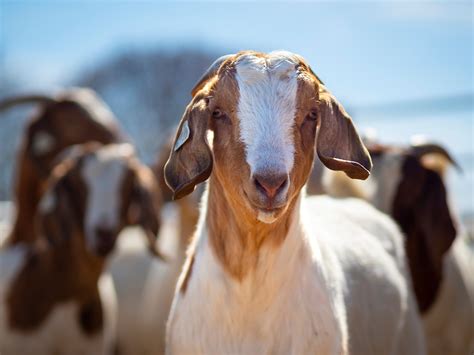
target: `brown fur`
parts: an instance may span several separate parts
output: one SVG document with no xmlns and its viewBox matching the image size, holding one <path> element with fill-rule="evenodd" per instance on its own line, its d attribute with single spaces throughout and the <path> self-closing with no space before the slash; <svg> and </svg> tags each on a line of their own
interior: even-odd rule
<svg viewBox="0 0 474 355">
<path fill-rule="evenodd" d="M 188 106 L 179 126 L 175 141 L 179 138 L 184 126 L 188 123 L 191 133 L 189 139 L 172 152 L 165 169 L 165 178 L 177 199 L 193 190 L 195 185 L 211 176 L 210 181 L 206 220 L 211 248 L 227 272 L 240 281 L 256 266 L 261 245 L 277 246 L 282 243 L 288 231 L 291 213 L 301 189 L 308 179 L 314 156 L 316 127 L 319 134 L 318 152 L 323 161 L 334 169 L 343 170 L 349 175 L 358 178 L 366 178 L 371 167 L 370 158 L 354 129 L 350 118 L 333 96 L 328 93 L 305 63 L 301 62 L 298 68 L 301 74 L 299 78 L 297 110 L 293 132 L 295 147 L 294 168 L 290 174 L 290 183 L 286 204 L 275 213 L 279 217 L 272 225 L 258 221 L 256 209 L 251 205 L 260 206 L 259 196 L 250 177 L 250 170 L 245 158 L 245 150 L 240 138 L 239 120 L 236 109 L 239 98 L 238 86 L 234 77 L 236 61 L 243 55 L 250 54 L 262 57 L 266 54 L 246 51 L 226 59 L 215 72 L 206 73 L 207 82 L 198 84 L 199 91 L 193 90 L 193 99 Z M 214 132 L 212 152 L 206 138 L 207 128 Z M 334 150 L 331 139 L 335 139 L 339 143 Z M 315 110 L 319 113 L 317 118 L 311 115 Z"/>
<path fill-rule="evenodd" d="M 104 144 L 121 141 L 121 134 L 118 129 L 118 122 L 107 126 L 100 124 L 93 116 L 89 108 L 76 101 L 72 95 L 66 93 L 59 97 L 57 101 L 53 101 L 41 106 L 37 114 L 30 119 L 27 125 L 26 132 L 23 138 L 18 156 L 18 166 L 15 174 L 17 183 L 15 187 L 15 194 L 17 214 L 12 231 L 8 239 L 8 244 L 15 244 L 19 242 L 33 242 L 35 233 L 31 222 L 34 217 L 39 200 L 43 192 L 45 182 L 56 163 L 56 158 L 61 151 L 72 145 L 95 141 Z M 55 144 L 49 152 L 39 155 L 34 152 L 33 145 L 34 138 L 38 132 L 46 132 L 54 138 Z"/>
</svg>

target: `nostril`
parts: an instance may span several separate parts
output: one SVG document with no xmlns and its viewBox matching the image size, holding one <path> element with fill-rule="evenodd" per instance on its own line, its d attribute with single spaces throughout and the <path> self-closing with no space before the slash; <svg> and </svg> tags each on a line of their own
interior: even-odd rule
<svg viewBox="0 0 474 355">
<path fill-rule="evenodd" d="M 254 182 L 256 186 L 257 190 L 263 193 L 269 197 L 273 197 L 283 190 L 284 190 L 288 182 L 288 178 L 287 174 L 273 174 L 258 174 L 254 175 Z"/>
</svg>

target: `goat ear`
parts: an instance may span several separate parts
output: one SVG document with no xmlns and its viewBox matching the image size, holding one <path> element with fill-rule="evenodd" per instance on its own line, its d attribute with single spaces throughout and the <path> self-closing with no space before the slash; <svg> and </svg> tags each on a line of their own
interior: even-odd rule
<svg viewBox="0 0 474 355">
<path fill-rule="evenodd" d="M 426 174 L 426 178 L 417 208 L 415 210 L 417 214 L 416 219 L 420 225 L 420 228 L 423 232 L 429 256 L 436 270 L 441 271 L 442 269 L 444 255 L 450 248 L 455 239 L 457 232 L 456 227 L 450 212 L 446 191 L 442 178 L 435 172 L 427 169 Z"/>
<path fill-rule="evenodd" d="M 73 231 L 73 227 L 72 222 L 78 217 L 74 215 L 69 198 L 69 192 L 63 177 L 51 185 L 44 194 L 38 206 L 37 221 L 40 232 L 51 245 L 58 245 L 66 238 L 70 237 Z"/>
<path fill-rule="evenodd" d="M 364 180 L 369 177 L 372 164 L 370 156 L 361 139 L 356 131 L 351 118 L 346 112 L 342 106 L 335 98 L 323 85 L 319 84 L 320 89 L 319 96 L 319 120 L 317 130 L 316 147 L 318 156 L 324 165 L 330 169 L 335 170 L 342 170 L 351 178 Z"/>
<path fill-rule="evenodd" d="M 136 170 L 135 177 L 132 188 L 132 193 L 129 207 L 127 213 L 127 219 L 129 224 L 140 225 L 143 229 L 146 235 L 149 247 L 149 249 L 154 255 L 161 256 L 160 252 L 156 249 L 156 241 L 161 225 L 160 217 L 161 197 L 152 173 L 148 168 L 142 167 L 138 167 Z"/>
<path fill-rule="evenodd" d="M 422 166 L 418 157 L 408 156 L 403 164 L 402 177 L 392 207 L 392 214 L 406 236 L 406 249 L 412 275 L 414 288 L 420 311 L 425 312 L 435 300 L 441 282 L 444 256 L 454 241 L 456 234 L 456 228 L 450 213 L 444 184 L 440 176 L 435 172 Z"/>
<path fill-rule="evenodd" d="M 164 169 L 165 180 L 167 184 L 173 192 L 173 199 L 178 199 L 183 197 L 194 191 L 196 185 L 206 180 L 210 175 L 212 171 L 213 161 L 213 156 L 206 137 L 210 116 L 207 105 L 207 100 L 197 95 L 188 106 L 180 122 L 170 155 Z"/>
</svg>

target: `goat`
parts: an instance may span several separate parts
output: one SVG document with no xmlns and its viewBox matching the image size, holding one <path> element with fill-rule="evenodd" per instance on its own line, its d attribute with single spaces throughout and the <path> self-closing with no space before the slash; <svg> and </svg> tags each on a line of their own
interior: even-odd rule
<svg viewBox="0 0 474 355">
<path fill-rule="evenodd" d="M 459 233 L 457 223 L 449 205 L 446 188 L 443 180 L 448 164 L 461 169 L 446 149 L 437 143 L 425 142 L 411 145 L 407 147 L 374 143 L 369 148 L 374 164 L 371 178 L 364 182 L 351 181 L 339 173 L 326 170 L 322 174 L 322 184 L 329 195 L 340 197 L 357 197 L 367 200 L 382 211 L 391 215 L 405 234 L 405 245 L 419 310 L 422 314 L 429 354 L 449 355 L 466 354 L 474 351 L 474 283 L 469 271 L 474 269 L 474 256 L 467 246 L 463 233 Z"/>
<path fill-rule="evenodd" d="M 37 206 L 42 194 L 45 182 L 57 162 L 58 154 L 72 145 L 95 141 L 104 144 L 122 142 L 124 139 L 116 119 L 105 103 L 90 89 L 68 89 L 54 96 L 40 95 L 28 95 L 9 98 L 0 102 L 0 111 L 13 107 L 20 104 L 33 103 L 40 104 L 39 109 L 28 121 L 25 134 L 22 140 L 18 158 L 18 165 L 15 180 L 16 215 L 13 227 L 8 238 L 8 244 L 15 244 L 19 242 L 32 242 L 35 235 L 30 222 L 35 215 Z"/>
<path fill-rule="evenodd" d="M 352 178 L 367 179 L 372 162 L 347 113 L 322 83 L 302 57 L 288 52 L 261 53 L 247 51 L 219 58 L 207 71 L 192 91 L 193 97 L 180 122 L 171 154 L 165 168 L 165 178 L 176 199 L 189 194 L 197 184 L 209 179 L 196 233 L 177 287 L 167 327 L 167 354 L 311 354 L 424 354 L 424 346 L 420 323 L 408 282 L 401 235 L 392 221 L 366 203 L 354 200 L 348 205 L 328 198 L 305 198 L 301 192 L 310 174 L 315 148 L 321 161 L 329 168 L 343 171 Z M 213 130 L 213 139 L 208 144 L 207 129 Z"/>
<path fill-rule="evenodd" d="M 116 312 L 113 285 L 109 276 L 101 277 L 107 259 L 113 249 L 119 232 L 127 225 L 141 225 L 149 239 L 150 248 L 154 248 L 154 239 L 158 232 L 160 223 L 154 194 L 158 191 L 150 170 L 135 158 L 132 146 L 128 144 L 114 144 L 101 146 L 94 143 L 76 147 L 53 171 L 39 205 L 35 227 L 35 243 L 19 243 L 5 247 L 0 252 L 0 350 L 2 355 L 17 354 L 94 354 L 111 353 L 115 344 Z"/>
</svg>

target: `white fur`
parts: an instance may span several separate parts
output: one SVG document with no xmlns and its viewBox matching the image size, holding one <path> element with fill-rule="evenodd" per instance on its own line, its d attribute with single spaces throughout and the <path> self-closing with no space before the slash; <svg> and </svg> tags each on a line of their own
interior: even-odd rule
<svg viewBox="0 0 474 355">
<path fill-rule="evenodd" d="M 184 243 L 180 243 L 180 221 L 177 209 L 171 209 L 176 206 L 167 206 L 164 217 L 159 239 L 160 249 L 169 256 L 169 260 L 165 262 L 159 260 L 155 260 L 152 265 L 149 273 L 145 288 L 142 312 L 145 325 L 145 345 L 147 349 L 146 354 L 153 355 L 160 355 L 165 353 L 165 342 L 166 324 L 170 311 L 176 285 L 179 276 L 185 259 L 185 254 Z M 137 353 L 129 353 L 133 355 Z"/>
<path fill-rule="evenodd" d="M 146 282 L 151 266 L 154 261 L 148 250 L 144 234 L 140 227 L 130 227 L 123 230 L 118 238 L 118 243 L 109 266 L 109 270 L 111 274 L 116 288 L 118 304 L 117 339 L 117 346 L 121 355 L 139 355 L 146 354 L 146 331 L 144 318 L 147 314 L 143 312 L 144 292 Z M 154 310 L 148 309 L 149 313 Z"/>
<path fill-rule="evenodd" d="M 252 173 L 262 170 L 267 170 L 289 174 L 293 166 L 294 154 L 293 128 L 294 124 L 296 107 L 297 79 L 296 65 L 298 62 L 291 53 L 283 52 L 273 52 L 266 58 L 262 58 L 251 55 L 242 56 L 236 63 L 236 78 L 239 89 L 238 115 L 240 123 L 241 138 L 246 148 L 246 158 Z"/>
<path fill-rule="evenodd" d="M 257 216 L 258 220 L 264 223 L 269 224 L 274 223 L 276 220 L 275 213 L 271 212 L 269 212 L 259 211 Z"/>
<path fill-rule="evenodd" d="M 357 213 L 351 213 L 352 208 L 344 208 L 343 203 L 320 197 L 297 202 L 285 242 L 277 248 L 265 247 L 261 250 L 256 268 L 240 282 L 230 277 L 215 257 L 210 247 L 204 218 L 206 210 L 201 213 L 193 270 L 185 294 L 177 292 L 168 324 L 168 354 L 344 354 L 348 353 L 365 355 L 396 354 L 406 319 L 409 314 L 419 321 L 412 309 L 408 310 L 408 295 L 404 267 L 405 263 L 400 233 L 390 220 L 363 202 L 356 202 Z M 403 354 L 424 354 L 422 341 L 416 340 L 420 347 Z"/>
<path fill-rule="evenodd" d="M 113 144 L 104 146 L 86 160 L 82 169 L 82 175 L 87 184 L 88 190 L 85 220 L 85 225 L 86 237 L 89 247 L 93 249 L 96 241 L 95 232 L 98 227 L 106 229 L 115 230 L 119 222 L 120 194 L 119 192 L 126 168 L 124 158 L 129 157 L 133 154 L 133 148 L 128 144 L 123 144 L 117 145 Z"/>
<path fill-rule="evenodd" d="M 33 153 L 38 156 L 43 155 L 51 151 L 56 143 L 55 138 L 49 133 L 45 131 L 38 131 L 33 138 L 32 146 L 33 150 Z"/>
<path fill-rule="evenodd" d="M 439 292 L 435 302 L 423 319 L 426 333 L 429 355 L 445 355 L 474 354 L 474 280 L 473 276 L 474 266 L 474 253 L 473 244 L 469 245 L 467 239 L 463 234 L 457 236 L 456 240 L 444 260 L 443 277 Z"/>
</svg>

